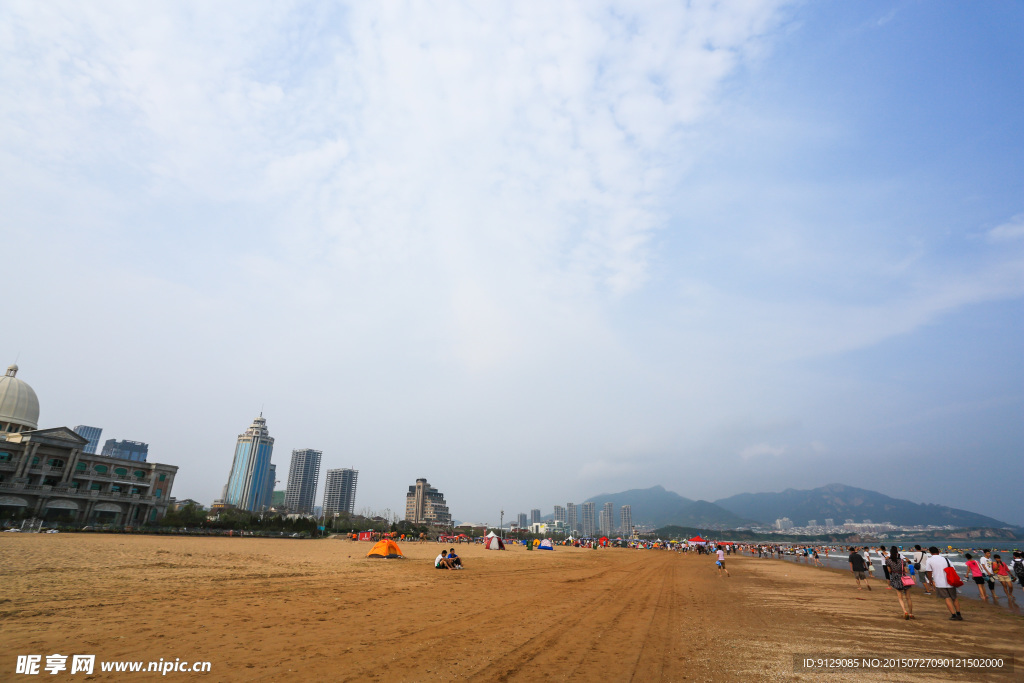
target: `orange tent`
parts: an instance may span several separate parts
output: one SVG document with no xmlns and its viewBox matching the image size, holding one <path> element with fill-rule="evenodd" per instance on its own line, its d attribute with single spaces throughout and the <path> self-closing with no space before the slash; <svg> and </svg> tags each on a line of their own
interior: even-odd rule
<svg viewBox="0 0 1024 683">
<path fill-rule="evenodd" d="M 395 541 L 390 539 L 383 539 L 375 544 L 368 553 L 367 557 L 387 558 L 390 559 L 403 557 L 401 550 Z"/>
</svg>

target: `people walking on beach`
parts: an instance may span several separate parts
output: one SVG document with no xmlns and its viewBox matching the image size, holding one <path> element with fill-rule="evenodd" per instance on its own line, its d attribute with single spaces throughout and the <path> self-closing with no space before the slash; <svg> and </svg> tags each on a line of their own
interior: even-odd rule
<svg viewBox="0 0 1024 683">
<path fill-rule="evenodd" d="M 721 577 L 724 571 L 726 577 L 730 576 L 729 572 L 725 567 L 725 553 L 722 546 L 718 545 L 716 553 L 717 557 L 716 564 L 718 568 L 719 572 L 719 577 Z"/>
<path fill-rule="evenodd" d="M 1001 560 L 1001 555 L 995 554 L 992 561 L 993 574 L 1002 586 L 1004 593 L 1008 599 L 1012 597 L 1013 589 L 1012 580 L 1008 565 Z"/>
<path fill-rule="evenodd" d="M 862 590 L 861 581 L 863 580 L 868 590 L 872 590 L 870 584 L 868 583 L 864 556 L 853 547 L 851 545 L 850 550 L 849 561 L 851 570 L 856 580 L 858 590 Z"/>
<path fill-rule="evenodd" d="M 914 546 L 914 551 L 912 556 L 913 560 L 913 566 L 921 578 L 923 590 L 926 595 L 930 595 L 932 592 L 929 587 L 935 588 L 932 584 L 930 571 L 927 570 L 926 565 L 927 556 L 919 544 Z"/>
<path fill-rule="evenodd" d="M 823 567 L 824 565 L 820 561 L 819 554 L 816 548 L 812 550 L 813 561 L 816 566 Z"/>
<path fill-rule="evenodd" d="M 958 596 L 956 587 L 951 585 L 947 578 L 946 568 L 951 566 L 947 558 L 942 557 L 938 548 L 933 546 L 929 548 L 930 555 L 925 564 L 926 570 L 930 572 L 933 584 L 938 597 L 943 598 L 951 615 L 950 620 L 962 621 Z"/>
<path fill-rule="evenodd" d="M 913 585 L 913 578 L 907 572 L 907 563 L 902 557 L 897 547 L 893 545 L 890 550 L 885 556 L 886 573 L 889 578 L 890 587 L 897 592 L 898 599 L 906 620 L 914 619 L 912 604 L 909 588 Z M 904 581 L 905 577 L 910 579 L 910 582 Z"/>
<path fill-rule="evenodd" d="M 973 559 L 972 553 L 965 553 L 966 565 L 972 579 L 977 586 L 979 591 L 979 598 L 986 601 L 988 600 L 987 592 L 985 588 L 986 578 L 982 569 L 978 561 Z"/>
<path fill-rule="evenodd" d="M 983 554 L 981 558 L 979 558 L 979 563 L 984 574 L 988 588 L 992 595 L 993 601 L 995 601 L 995 582 L 990 549 L 983 549 Z"/>
<path fill-rule="evenodd" d="M 890 583 L 889 588 L 891 591 L 893 588 L 891 582 L 890 569 L 888 563 L 887 564 L 888 555 L 884 546 L 879 546 L 878 551 L 881 558 L 885 581 Z"/>
<path fill-rule="evenodd" d="M 865 546 L 862 549 L 862 553 L 868 573 L 869 578 L 875 578 L 875 569 L 870 557 L 870 553 L 869 548 Z"/>
</svg>

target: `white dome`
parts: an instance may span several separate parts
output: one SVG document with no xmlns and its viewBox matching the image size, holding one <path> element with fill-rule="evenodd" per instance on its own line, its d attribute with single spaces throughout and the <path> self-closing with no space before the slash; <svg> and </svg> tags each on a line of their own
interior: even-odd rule
<svg viewBox="0 0 1024 683">
<path fill-rule="evenodd" d="M 18 365 L 11 365 L 4 376 L 0 377 L 0 425 L 8 423 L 30 429 L 38 429 L 39 405 L 37 397 L 30 385 L 16 377 Z"/>
</svg>

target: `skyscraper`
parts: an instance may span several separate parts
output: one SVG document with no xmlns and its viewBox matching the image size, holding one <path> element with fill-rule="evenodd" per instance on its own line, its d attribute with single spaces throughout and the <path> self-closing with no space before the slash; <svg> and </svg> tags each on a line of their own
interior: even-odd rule
<svg viewBox="0 0 1024 683">
<path fill-rule="evenodd" d="M 140 462 L 146 462 L 148 454 L 148 444 L 140 442 L 126 440 L 120 441 L 113 439 L 108 439 L 105 443 L 102 450 L 101 455 L 109 457 Z"/>
<path fill-rule="evenodd" d="M 322 452 L 311 449 L 294 449 L 292 453 L 285 500 L 285 505 L 292 513 L 307 514 L 312 514 L 318 483 Z"/>
<path fill-rule="evenodd" d="M 247 430 L 238 436 L 233 462 L 224 496 L 225 503 L 250 512 L 257 511 L 270 504 L 277 469 L 270 464 L 274 441 L 267 429 L 266 422 L 261 413 Z"/>
<path fill-rule="evenodd" d="M 555 522 L 566 522 L 566 508 L 562 506 L 556 505 L 554 507 L 553 518 Z"/>
<path fill-rule="evenodd" d="M 528 517 L 526 513 L 518 513 L 517 522 L 517 526 L 521 529 L 525 529 L 528 525 Z"/>
<path fill-rule="evenodd" d="M 591 502 L 586 502 L 582 504 L 582 511 L 580 523 L 582 533 L 584 537 L 593 537 L 596 531 L 595 524 L 595 503 Z"/>
<path fill-rule="evenodd" d="M 622 536 L 628 537 L 631 536 L 633 529 L 631 518 L 631 505 L 622 505 L 620 511 L 620 527 Z"/>
<path fill-rule="evenodd" d="M 79 425 L 74 428 L 75 432 L 90 442 L 83 448 L 83 452 L 91 454 L 96 454 L 102 432 L 102 428 L 83 425 Z"/>
<path fill-rule="evenodd" d="M 354 513 L 354 509 L 358 476 L 358 470 L 341 468 L 327 470 L 323 503 L 323 510 L 326 518 L 330 518 L 339 513 L 346 513 L 350 515 Z"/>
<path fill-rule="evenodd" d="M 579 521 L 577 511 L 577 507 L 575 503 L 570 502 L 566 504 L 566 522 L 567 526 L 571 532 L 575 533 L 580 530 Z"/>
<path fill-rule="evenodd" d="M 416 524 L 427 524 L 439 526 L 450 526 L 452 520 L 451 515 L 443 494 L 435 488 L 430 486 L 425 478 L 418 478 L 415 485 L 409 487 L 406 502 L 406 520 Z"/>
<path fill-rule="evenodd" d="M 530 522 L 532 524 L 536 524 L 541 522 L 541 513 L 540 509 L 532 509 L 530 515 L 531 519 Z"/>
</svg>

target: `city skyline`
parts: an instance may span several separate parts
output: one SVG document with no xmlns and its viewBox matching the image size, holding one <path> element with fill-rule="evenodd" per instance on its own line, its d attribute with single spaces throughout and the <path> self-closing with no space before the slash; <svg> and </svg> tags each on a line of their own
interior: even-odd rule
<svg viewBox="0 0 1024 683">
<path fill-rule="evenodd" d="M 98 12 L 83 4 L 0 4 L 0 86 L 7 94 L 0 116 L 5 285 L 21 316 L 0 339 L 0 368 L 11 363 L 45 396 L 44 425 L 103 425 L 104 434 L 143 437 L 159 460 L 177 463 L 175 494 L 207 502 L 219 498 L 239 429 L 265 408 L 282 452 L 315 444 L 329 469 L 359 462 L 361 502 L 372 509 L 401 511 L 407 484 L 423 473 L 441 482 L 459 519 L 497 521 L 498 513 L 660 483 L 693 499 L 843 483 L 900 498 L 988 512 L 1024 525 L 1024 505 L 1013 482 L 1024 480 L 1024 198 L 1024 83 L 1021 3 L 775 3 L 452 5 L 443 22 L 427 6 L 250 4 L 243 13 L 218 3 Z M 481 471 L 501 476 L 502 500 L 479 483 Z M 544 463 L 546 476 L 510 464 Z"/>
<path fill-rule="evenodd" d="M 285 505 L 291 512 L 303 514 L 312 514 L 316 499 L 322 455 L 322 451 L 311 449 L 292 449 L 285 499 Z"/>
</svg>

